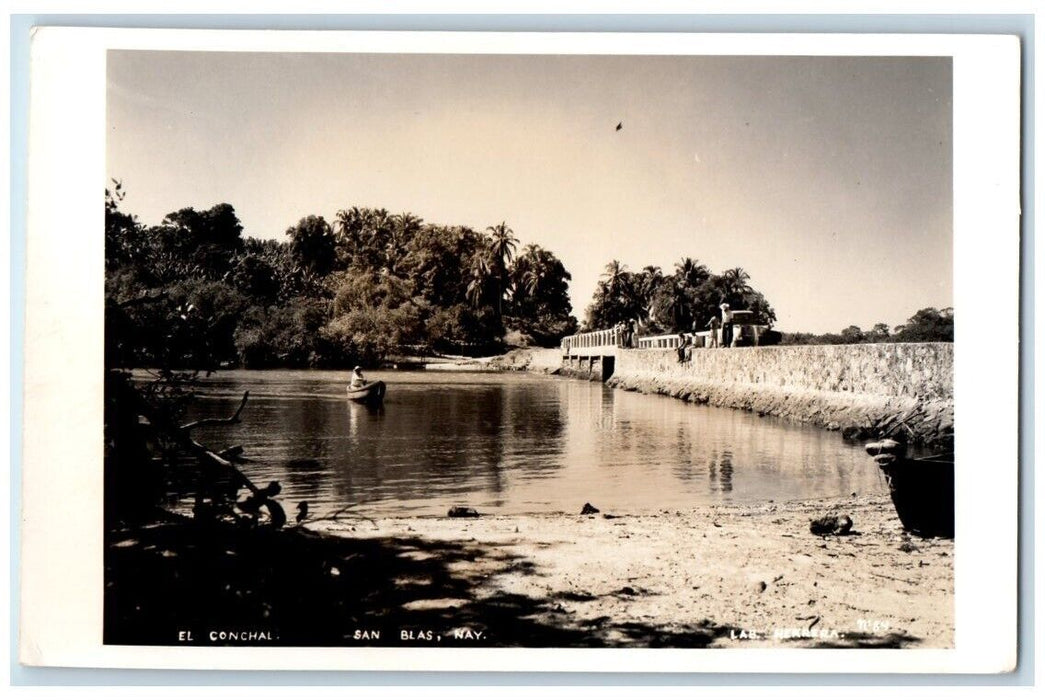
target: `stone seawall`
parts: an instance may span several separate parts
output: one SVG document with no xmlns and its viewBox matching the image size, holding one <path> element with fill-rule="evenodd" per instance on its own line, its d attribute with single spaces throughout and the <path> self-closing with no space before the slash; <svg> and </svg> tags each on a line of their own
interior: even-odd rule
<svg viewBox="0 0 1045 700">
<path fill-rule="evenodd" d="M 790 346 L 694 350 L 690 363 L 678 364 L 675 350 L 620 350 L 608 384 L 620 389 L 662 394 L 697 403 L 733 408 L 782 417 L 841 431 L 857 440 L 889 434 L 913 443 L 946 448 L 953 440 L 953 344 L 945 343 Z"/>
</svg>

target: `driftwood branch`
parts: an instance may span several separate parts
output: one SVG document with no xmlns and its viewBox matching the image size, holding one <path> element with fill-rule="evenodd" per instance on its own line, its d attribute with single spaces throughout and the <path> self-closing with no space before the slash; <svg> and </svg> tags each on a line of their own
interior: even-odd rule
<svg viewBox="0 0 1045 700">
<path fill-rule="evenodd" d="M 195 428 L 204 426 L 225 425 L 229 425 L 239 423 L 239 417 L 249 398 L 249 391 L 245 391 L 240 405 L 232 416 L 228 418 L 210 418 L 194 421 L 181 426 L 179 430 L 187 432 Z"/>
<path fill-rule="evenodd" d="M 163 430 L 183 445 L 202 458 L 205 462 L 223 469 L 234 478 L 239 485 L 248 489 L 253 494 L 258 494 L 260 490 L 235 464 L 193 439 L 189 433 L 190 427 L 197 427 L 206 421 L 197 421 L 180 427 L 171 423 L 151 408 L 148 404 L 139 397 L 138 401 L 140 414 L 145 416 L 152 424 Z M 211 424 L 231 424 L 239 421 L 239 416 L 248 400 L 249 392 L 245 392 L 240 404 L 233 416 L 227 419 L 208 419 L 216 422 Z"/>
</svg>

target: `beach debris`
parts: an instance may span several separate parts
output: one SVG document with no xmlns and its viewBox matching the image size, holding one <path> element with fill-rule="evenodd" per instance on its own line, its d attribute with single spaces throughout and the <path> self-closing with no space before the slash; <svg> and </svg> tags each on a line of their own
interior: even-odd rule
<svg viewBox="0 0 1045 700">
<path fill-rule="evenodd" d="M 265 508 L 269 516 L 269 524 L 275 529 L 281 529 L 286 522 L 286 516 L 282 506 L 272 498 L 281 493 L 282 487 L 278 481 L 271 481 L 266 487 L 255 490 L 252 495 L 235 504 L 243 512 L 245 512 L 255 525 L 261 508 Z"/>
<path fill-rule="evenodd" d="M 613 515 L 608 513 L 604 513 L 606 514 L 603 514 L 604 519 L 616 519 L 621 517 L 622 516 Z"/>
<path fill-rule="evenodd" d="M 474 508 L 459 506 L 455 506 L 450 508 L 447 515 L 451 518 L 477 518 L 481 516 Z"/>
<path fill-rule="evenodd" d="M 909 541 L 905 541 L 898 547 L 899 551 L 906 553 L 910 553 L 920 551 L 916 546 Z"/>
<path fill-rule="evenodd" d="M 622 130 L 623 126 L 622 122 L 619 122 L 616 127 L 614 131 L 618 131 Z"/>
<path fill-rule="evenodd" d="M 630 586 L 623 586 L 619 591 L 620 594 L 625 595 L 632 596 L 636 595 L 636 590 Z"/>
<path fill-rule="evenodd" d="M 846 535 L 851 531 L 853 524 L 853 520 L 847 515 L 842 516 L 826 516 L 812 520 L 810 523 L 810 532 L 815 535 L 823 536 L 830 535 Z"/>
<path fill-rule="evenodd" d="M 580 514 L 583 515 L 590 515 L 595 514 L 600 512 L 598 508 L 595 507 L 591 504 L 586 502 L 583 507 Z"/>
</svg>

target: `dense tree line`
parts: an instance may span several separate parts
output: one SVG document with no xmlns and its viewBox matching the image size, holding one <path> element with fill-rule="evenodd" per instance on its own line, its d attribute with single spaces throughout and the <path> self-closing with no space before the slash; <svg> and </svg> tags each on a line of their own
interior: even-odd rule
<svg viewBox="0 0 1045 700">
<path fill-rule="evenodd" d="M 332 225 L 320 216 L 306 216 L 287 230 L 286 241 L 247 238 L 233 207 L 225 202 L 202 212 L 189 207 L 168 214 L 158 226 L 146 226 L 120 208 L 124 193 L 119 182 L 105 192 L 106 253 L 107 349 L 112 366 L 214 367 L 226 364 L 253 367 L 333 367 L 361 363 L 371 364 L 395 356 L 429 352 L 480 354 L 503 350 L 506 336 L 524 344 L 552 345 L 576 328 L 568 295 L 569 274 L 554 254 L 532 243 L 517 251 L 518 241 L 505 222 L 480 232 L 466 227 L 428 224 L 410 213 L 393 215 L 382 209 L 352 208 L 338 211 Z"/>
<path fill-rule="evenodd" d="M 805 333 L 785 333 L 781 342 L 787 345 L 830 344 L 892 343 L 905 342 L 953 342 L 953 309 L 949 308 L 939 309 L 928 307 L 918 311 L 904 323 L 892 329 L 886 323 L 877 323 L 869 330 L 865 331 L 854 325 L 849 326 L 838 333 L 817 334 Z"/>
<path fill-rule="evenodd" d="M 750 285 L 750 275 L 739 266 L 715 275 L 706 265 L 690 257 L 684 257 L 676 264 L 673 273 L 666 274 L 657 266 L 647 266 L 637 272 L 630 271 L 617 260 L 610 262 L 598 284 L 591 304 L 586 311 L 585 327 L 592 330 L 611 327 L 621 322 L 638 322 L 643 333 L 650 334 L 684 331 L 703 330 L 711 317 L 720 315 L 720 305 L 727 302 L 732 309 L 752 310 L 755 323 L 770 324 L 776 320 L 776 314 L 764 296 Z"/>
</svg>

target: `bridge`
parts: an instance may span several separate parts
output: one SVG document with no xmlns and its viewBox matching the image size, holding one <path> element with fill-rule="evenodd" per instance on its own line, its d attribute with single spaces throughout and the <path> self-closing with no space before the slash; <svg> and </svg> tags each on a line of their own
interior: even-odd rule
<svg viewBox="0 0 1045 700">
<path fill-rule="evenodd" d="M 615 356 L 619 350 L 631 348 L 648 349 L 673 349 L 679 347 L 681 341 L 678 333 L 628 338 L 627 332 L 617 329 L 607 329 L 563 337 L 561 344 L 563 358 L 585 358 Z M 710 345 L 711 331 L 685 334 L 696 348 Z"/>
<path fill-rule="evenodd" d="M 572 335 L 563 338 L 560 345 L 562 352 L 563 366 L 575 374 L 580 374 L 592 379 L 597 378 L 604 381 L 613 374 L 616 355 L 625 345 L 627 340 L 627 334 L 621 327 Z"/>
<path fill-rule="evenodd" d="M 563 338 L 560 345 L 562 353 L 563 366 L 575 373 L 594 379 L 598 378 L 604 381 L 613 374 L 618 354 L 624 349 L 677 349 L 682 342 L 678 333 L 647 336 L 631 337 L 627 331 L 619 328 L 615 328 L 571 335 Z M 715 330 L 684 334 L 695 348 L 710 347 L 712 343 L 712 334 Z"/>
</svg>

